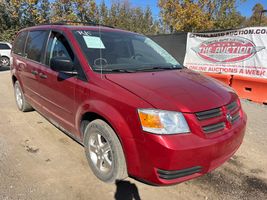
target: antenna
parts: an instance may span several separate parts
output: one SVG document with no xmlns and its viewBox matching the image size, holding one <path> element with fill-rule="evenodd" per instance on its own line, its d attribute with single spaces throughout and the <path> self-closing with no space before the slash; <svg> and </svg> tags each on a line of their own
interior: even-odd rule
<svg viewBox="0 0 267 200">
<path fill-rule="evenodd" d="M 100 54 L 100 60 L 101 74 L 101 79 L 103 79 L 103 66 L 102 61 L 103 63 L 102 54 L 102 48 L 99 49 L 100 51 L 99 50 Z M 101 34 L 101 26 L 98 26 L 99 36 L 101 41 L 102 41 Z"/>
</svg>

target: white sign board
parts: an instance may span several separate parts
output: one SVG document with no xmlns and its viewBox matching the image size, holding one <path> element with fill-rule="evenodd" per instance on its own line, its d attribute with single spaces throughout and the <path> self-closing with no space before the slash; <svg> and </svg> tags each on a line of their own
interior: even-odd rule
<svg viewBox="0 0 267 200">
<path fill-rule="evenodd" d="M 105 49 L 105 47 L 100 37 L 92 36 L 84 35 L 86 36 L 83 36 L 85 42 L 88 48 L 103 49 Z"/>
<path fill-rule="evenodd" d="M 251 27 L 240 29 L 220 32 L 202 33 L 188 33 L 187 38 L 187 44 L 184 65 L 190 69 L 203 72 L 219 73 L 223 74 L 238 75 L 252 77 L 267 78 L 267 27 Z"/>
</svg>

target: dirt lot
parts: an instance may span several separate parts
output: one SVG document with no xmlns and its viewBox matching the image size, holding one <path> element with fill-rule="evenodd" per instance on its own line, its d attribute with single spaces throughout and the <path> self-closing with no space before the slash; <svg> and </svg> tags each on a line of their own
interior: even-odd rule
<svg viewBox="0 0 267 200">
<path fill-rule="evenodd" d="M 164 187 L 157 187 L 147 185 L 130 178 L 120 184 L 114 185 L 106 184 L 96 179 L 90 170 L 84 154 L 83 147 L 71 139 L 52 125 L 36 112 L 22 113 L 17 110 L 13 95 L 13 90 L 10 79 L 10 72 L 4 69 L 0 69 L 0 199 L 95 199 L 139 199 L 155 200 L 210 199 L 267 199 L 267 106 L 257 104 L 246 101 L 242 101 L 243 107 L 248 115 L 248 125 L 244 143 L 233 158 L 213 172 L 194 180 L 172 186 Z"/>
</svg>

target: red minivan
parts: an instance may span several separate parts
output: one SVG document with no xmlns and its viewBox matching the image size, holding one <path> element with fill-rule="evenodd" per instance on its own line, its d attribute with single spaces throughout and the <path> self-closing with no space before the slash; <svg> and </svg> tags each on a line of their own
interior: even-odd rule
<svg viewBox="0 0 267 200">
<path fill-rule="evenodd" d="M 152 184 L 161 185 L 173 184 L 200 176 L 218 167 L 230 158 L 239 147 L 243 140 L 247 118 L 242 108 L 238 97 L 232 89 L 212 79 L 190 70 L 180 64 L 166 51 L 150 39 L 140 34 L 125 31 L 103 26 L 75 26 L 59 24 L 57 25 L 44 25 L 24 29 L 18 33 L 12 49 L 13 63 L 11 67 L 11 72 L 17 106 L 23 112 L 35 109 L 57 127 L 84 146 L 87 159 L 93 172 L 100 180 L 113 183 L 117 180 L 121 180 L 129 176 Z"/>
</svg>

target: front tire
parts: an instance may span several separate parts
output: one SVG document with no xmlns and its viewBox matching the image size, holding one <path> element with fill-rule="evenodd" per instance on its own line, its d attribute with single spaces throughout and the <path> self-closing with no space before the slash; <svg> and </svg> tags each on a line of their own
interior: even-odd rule
<svg viewBox="0 0 267 200">
<path fill-rule="evenodd" d="M 118 180 L 126 179 L 127 175 L 127 169 L 124 155 L 121 144 L 116 134 L 110 126 L 102 120 L 98 119 L 93 121 L 88 124 L 85 130 L 84 142 L 85 152 L 87 159 L 91 169 L 96 176 L 101 180 L 108 183 L 114 183 Z"/>
<path fill-rule="evenodd" d="M 18 81 L 16 81 L 14 85 L 14 92 L 15 96 L 16 104 L 19 110 L 23 112 L 32 111 L 33 109 L 32 107 L 26 100 L 20 85 Z"/>
</svg>

